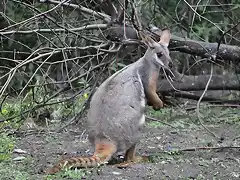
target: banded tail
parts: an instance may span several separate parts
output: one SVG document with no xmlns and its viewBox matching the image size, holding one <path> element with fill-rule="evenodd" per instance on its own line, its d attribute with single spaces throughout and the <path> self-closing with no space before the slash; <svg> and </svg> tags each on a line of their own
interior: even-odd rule
<svg viewBox="0 0 240 180">
<path fill-rule="evenodd" d="M 65 168 L 79 168 L 96 167 L 103 164 L 108 162 L 116 151 L 116 147 L 114 144 L 106 143 L 102 143 L 100 144 L 96 144 L 95 147 L 95 151 L 92 157 L 73 157 L 59 161 L 56 165 L 46 170 L 46 174 L 54 174 L 60 171 Z"/>
</svg>

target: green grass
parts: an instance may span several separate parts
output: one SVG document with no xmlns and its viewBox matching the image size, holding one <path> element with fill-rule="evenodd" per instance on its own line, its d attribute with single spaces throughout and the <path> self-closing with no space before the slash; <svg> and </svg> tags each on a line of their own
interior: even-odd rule
<svg viewBox="0 0 240 180">
<path fill-rule="evenodd" d="M 17 168 L 15 164 L 13 162 L 9 161 L 4 161 L 6 162 L 1 162 L 0 165 L 0 179 L 3 180 L 28 180 L 30 176 L 30 174 L 29 174 L 25 171 L 18 170 L 15 168 Z"/>
<path fill-rule="evenodd" d="M 58 173 L 54 175 L 47 175 L 46 178 L 48 180 L 56 180 L 64 178 L 79 179 L 85 178 L 89 177 L 89 176 L 91 172 L 87 169 L 76 169 L 72 170 L 68 169 L 65 169 L 65 170 Z"/>
<path fill-rule="evenodd" d="M 155 118 L 159 120 L 159 122 L 150 120 L 146 123 L 150 127 L 162 127 L 169 126 L 161 122 L 162 121 L 172 125 L 172 126 L 180 129 L 184 128 L 188 128 L 193 129 L 199 126 L 200 124 L 199 118 L 197 114 L 196 110 L 188 111 L 183 110 L 185 109 L 175 108 L 164 108 L 157 111 L 154 111 L 152 108 L 148 107 L 148 110 L 147 115 Z M 226 124 L 233 124 L 240 125 L 240 109 L 238 108 L 215 107 L 210 107 L 205 105 L 206 106 L 201 106 L 200 111 L 200 117 L 201 121 L 205 124 L 214 125 L 218 125 L 219 123 Z"/>
<path fill-rule="evenodd" d="M 15 142 L 15 138 L 11 136 L 9 136 L 5 133 L 0 133 L 0 162 L 3 161 L 8 160 L 12 157 L 11 156 L 14 146 Z"/>
</svg>

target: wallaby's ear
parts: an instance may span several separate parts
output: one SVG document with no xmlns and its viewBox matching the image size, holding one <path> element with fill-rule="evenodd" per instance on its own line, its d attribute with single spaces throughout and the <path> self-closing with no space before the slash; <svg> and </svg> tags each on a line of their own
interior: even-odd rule
<svg viewBox="0 0 240 180">
<path fill-rule="evenodd" d="M 154 48 L 156 46 L 156 42 L 151 38 L 152 37 L 146 36 L 146 41 L 147 45 L 151 48 Z"/>
<path fill-rule="evenodd" d="M 163 30 L 161 33 L 161 37 L 159 42 L 164 45 L 167 46 L 168 46 L 170 41 L 171 37 L 170 31 L 167 29 Z"/>
<path fill-rule="evenodd" d="M 150 31 L 154 33 L 160 37 L 161 37 L 162 31 L 162 30 L 155 26 L 150 24 Z"/>
<path fill-rule="evenodd" d="M 148 47 L 153 48 L 154 46 L 155 41 L 150 37 L 144 33 L 140 31 L 139 34 L 140 37 L 143 43 L 147 45 Z"/>
</svg>

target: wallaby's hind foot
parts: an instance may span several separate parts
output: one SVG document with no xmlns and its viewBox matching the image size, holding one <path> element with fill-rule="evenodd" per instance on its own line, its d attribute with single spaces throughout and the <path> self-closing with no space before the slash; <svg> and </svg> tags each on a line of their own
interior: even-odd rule
<svg viewBox="0 0 240 180">
<path fill-rule="evenodd" d="M 100 143 L 95 145 L 95 151 L 92 157 L 74 157 L 67 159 L 62 160 L 60 161 L 54 166 L 50 168 L 45 171 L 46 174 L 54 174 L 60 171 L 65 168 L 80 168 L 95 167 L 103 164 L 107 162 L 112 156 L 116 151 L 116 147 L 114 144 L 110 143 Z"/>
<path fill-rule="evenodd" d="M 125 155 L 124 158 L 124 162 L 114 165 L 114 167 L 123 168 L 129 167 L 137 163 L 140 163 L 149 162 L 149 156 L 136 156 L 136 145 L 133 145 L 132 147 L 127 150 Z"/>
<path fill-rule="evenodd" d="M 125 161 L 121 163 L 114 165 L 114 167 L 122 168 L 126 168 L 131 167 L 131 166 L 139 163 L 143 163 L 148 162 L 150 161 L 150 157 L 148 156 L 135 156 L 135 158 L 131 160 Z"/>
</svg>

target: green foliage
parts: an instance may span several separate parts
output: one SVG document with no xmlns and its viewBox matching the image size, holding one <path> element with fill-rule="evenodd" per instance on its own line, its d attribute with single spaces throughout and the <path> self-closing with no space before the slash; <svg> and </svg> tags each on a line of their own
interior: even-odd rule
<svg viewBox="0 0 240 180">
<path fill-rule="evenodd" d="M 66 97 L 62 97 L 50 98 L 51 94 L 49 89 L 41 85 L 41 77 L 37 76 L 38 77 L 36 82 L 35 87 L 26 92 L 24 97 L 19 96 L 17 99 L 13 98 L 9 98 L 5 100 L 2 104 L 0 118 L 7 120 L 1 123 L 0 124 L 0 131 L 9 131 L 9 129 L 18 129 L 22 125 L 24 121 L 30 117 L 36 118 L 39 113 L 46 110 L 50 112 L 51 116 L 54 120 L 59 120 L 73 116 L 81 112 L 84 107 L 84 103 L 88 98 L 88 93 L 84 93 L 77 96 L 71 100 Z"/>
<path fill-rule="evenodd" d="M 79 179 L 86 178 L 90 175 L 90 171 L 85 169 L 76 169 L 72 170 L 68 169 L 65 169 L 65 170 L 58 173 L 54 175 L 47 175 L 46 179 L 48 180 L 52 180 L 64 178 Z"/>
<path fill-rule="evenodd" d="M 12 180 L 28 180 L 29 178 L 29 174 L 27 172 L 23 171 L 16 170 L 16 167 L 12 166 L 8 164 L 8 165 L 5 163 L 0 163 L 0 179 L 5 180 L 3 179 Z"/>
<path fill-rule="evenodd" d="M 165 108 L 158 110 L 160 111 L 155 111 L 151 108 L 149 108 L 148 114 L 153 117 L 160 121 L 153 121 L 149 120 L 148 122 L 148 126 L 153 127 L 161 127 L 168 126 L 161 121 L 169 123 L 172 126 L 181 129 L 185 128 L 194 129 L 199 125 L 200 125 L 200 122 L 197 114 L 196 111 L 186 111 L 181 109 L 175 108 Z M 200 108 L 200 117 L 202 121 L 206 124 L 220 124 L 218 123 L 225 124 L 233 124 L 240 125 L 240 109 L 238 108 L 215 107 L 208 106 L 203 104 Z"/>
<path fill-rule="evenodd" d="M 11 154 L 13 150 L 15 142 L 15 139 L 13 137 L 9 136 L 5 133 L 0 133 L 0 162 L 3 161 L 9 160 L 11 156 Z"/>
</svg>

